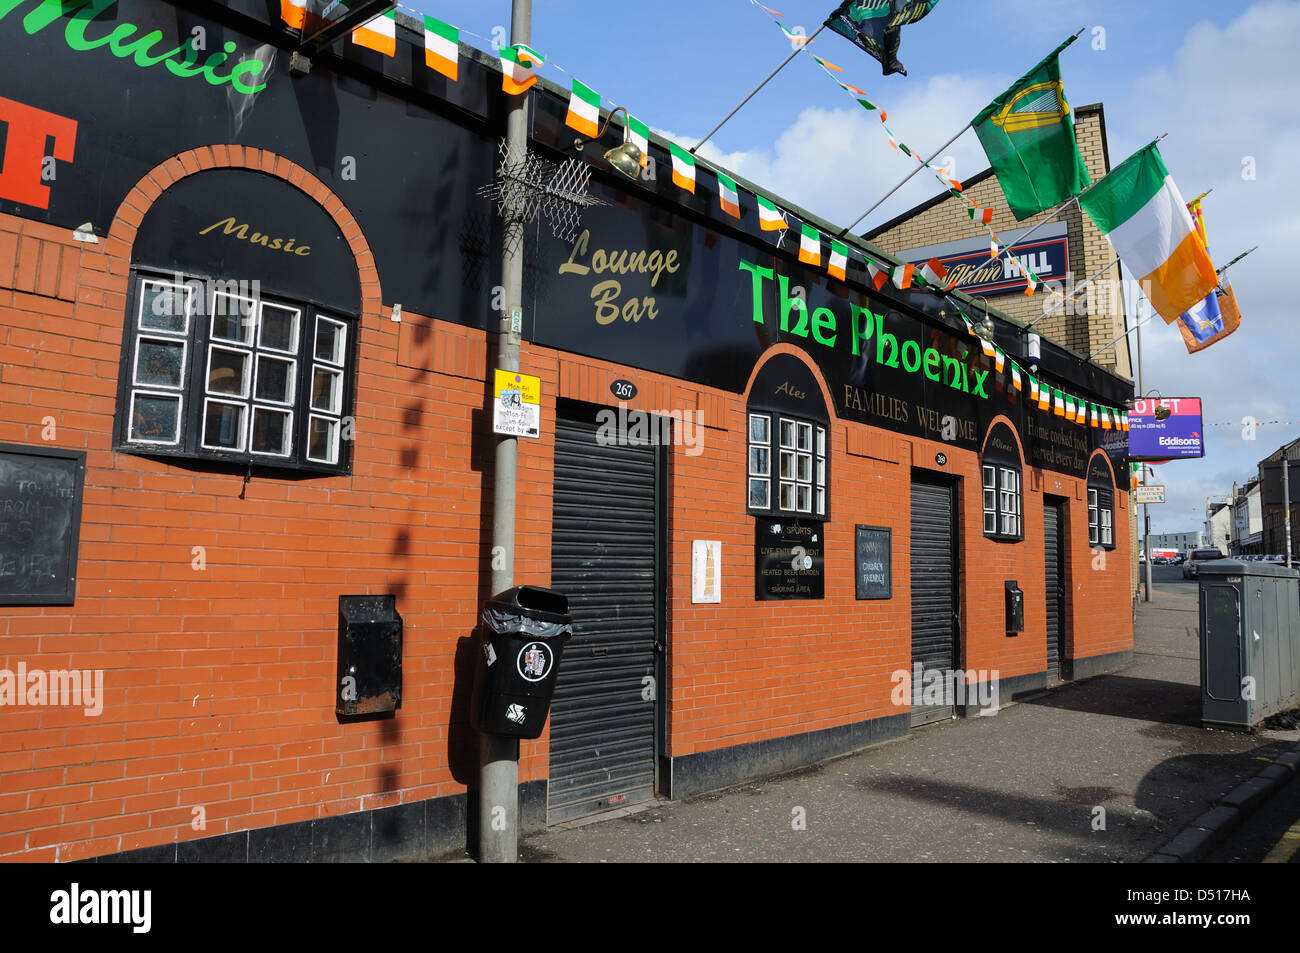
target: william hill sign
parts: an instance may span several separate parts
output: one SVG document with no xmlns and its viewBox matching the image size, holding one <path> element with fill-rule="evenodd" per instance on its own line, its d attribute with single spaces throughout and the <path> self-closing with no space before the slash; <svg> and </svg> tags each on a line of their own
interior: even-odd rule
<svg viewBox="0 0 1300 953">
<path fill-rule="evenodd" d="M 1040 238 L 1041 232 L 1026 242 L 1014 245 L 1010 252 L 995 260 L 990 257 L 988 241 L 984 239 L 947 243 L 943 247 L 947 253 L 936 253 L 934 249 L 918 249 L 900 252 L 899 257 L 920 266 L 936 256 L 947 270 L 949 278 L 955 281 L 957 290 L 970 294 L 989 294 L 1022 289 L 1025 285 L 1024 269 L 1031 271 L 1043 280 L 1064 280 L 1069 269 L 1068 236 L 1064 234 Z"/>
</svg>

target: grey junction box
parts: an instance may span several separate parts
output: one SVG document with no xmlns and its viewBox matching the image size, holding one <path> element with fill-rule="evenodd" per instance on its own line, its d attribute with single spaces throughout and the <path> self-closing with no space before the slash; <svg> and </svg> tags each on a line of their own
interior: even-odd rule
<svg viewBox="0 0 1300 953">
<path fill-rule="evenodd" d="M 1199 569 L 1202 724 L 1249 729 L 1276 713 L 1300 704 L 1300 571 L 1272 564 L 1225 560 L 1208 562 Z"/>
</svg>

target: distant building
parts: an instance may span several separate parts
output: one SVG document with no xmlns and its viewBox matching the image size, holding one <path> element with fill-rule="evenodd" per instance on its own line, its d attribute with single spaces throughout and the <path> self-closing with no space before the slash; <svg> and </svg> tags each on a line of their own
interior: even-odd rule
<svg viewBox="0 0 1300 953">
<path fill-rule="evenodd" d="M 1293 506 L 1293 517 L 1291 529 L 1291 550 L 1293 554 L 1300 554 L 1300 527 L 1296 526 L 1295 505 L 1300 502 L 1300 455 L 1300 439 L 1296 439 L 1278 449 L 1259 463 L 1259 480 L 1261 491 L 1262 552 L 1283 555 L 1287 553 L 1282 460 L 1287 459 L 1290 496 Z"/>
<path fill-rule="evenodd" d="M 1230 501 L 1207 499 L 1203 538 L 1204 545 L 1208 548 L 1217 548 L 1225 555 L 1229 555 L 1232 527 L 1232 508 Z"/>
<path fill-rule="evenodd" d="M 1230 555 L 1260 554 L 1264 553 L 1263 527 L 1261 497 L 1261 486 L 1259 478 L 1251 478 L 1244 487 L 1234 486 L 1232 507 L 1233 511 L 1231 530 Z"/>
<path fill-rule="evenodd" d="M 1202 536 L 1201 531 L 1190 531 L 1177 533 L 1151 534 L 1148 538 L 1148 546 L 1150 550 L 1165 549 L 1175 549 L 1183 551 L 1200 547 Z"/>
</svg>

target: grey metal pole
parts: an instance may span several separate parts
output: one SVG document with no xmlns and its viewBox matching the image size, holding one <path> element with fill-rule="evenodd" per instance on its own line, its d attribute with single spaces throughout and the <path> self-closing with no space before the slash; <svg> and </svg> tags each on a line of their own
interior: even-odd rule
<svg viewBox="0 0 1300 953">
<path fill-rule="evenodd" d="M 484 732 L 480 734 L 480 768 L 478 858 L 480 863 L 511 863 L 517 861 L 519 824 L 518 779 L 519 739 L 505 738 Z M 512 196 L 504 210 L 502 258 L 503 312 L 499 316 L 497 369 L 518 373 L 521 335 L 524 222 Z M 512 586 L 515 540 L 517 437 L 500 436 L 495 449 L 493 503 L 491 592 L 497 593 Z M 507 117 L 506 142 L 507 160 L 522 158 L 527 148 L 528 95 L 515 96 Z M 531 0 L 512 0 L 511 44 L 531 42 Z"/>
<path fill-rule="evenodd" d="M 1149 504 L 1143 503 L 1143 523 L 1141 537 L 1141 543 L 1145 573 L 1144 601 L 1151 602 L 1152 568 L 1148 542 L 1149 528 Z M 1136 326 L 1137 375 L 1138 393 L 1146 394 L 1142 386 L 1142 360 L 1141 337 L 1140 329 L 1143 322 L 1138 322 Z M 1145 485 L 1147 469 L 1146 463 L 1141 463 L 1140 468 L 1140 484 Z"/>
<path fill-rule="evenodd" d="M 1292 546 L 1291 509 L 1289 503 L 1289 473 L 1288 450 L 1283 451 L 1282 467 L 1285 522 L 1286 552 L 1286 565 L 1289 569 L 1292 565 Z"/>
<path fill-rule="evenodd" d="M 842 238 L 900 189 L 915 175 L 942 153 L 970 128 L 972 124 L 968 122 L 961 130 L 940 147 L 927 159 L 910 172 L 879 200 L 852 223 L 840 231 L 838 236 Z"/>
<path fill-rule="evenodd" d="M 805 48 L 818 35 L 827 27 L 823 24 L 784 60 L 734 108 L 700 140 L 692 147 L 688 151 L 693 155 L 728 121 L 751 99 Z"/>
</svg>

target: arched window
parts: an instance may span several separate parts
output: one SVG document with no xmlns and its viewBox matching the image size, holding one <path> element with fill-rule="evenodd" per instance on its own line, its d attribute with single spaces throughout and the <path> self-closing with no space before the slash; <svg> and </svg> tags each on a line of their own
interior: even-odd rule
<svg viewBox="0 0 1300 953">
<path fill-rule="evenodd" d="M 336 473 L 349 473 L 360 292 L 354 257 L 332 218 L 311 199 L 281 179 L 248 170 L 224 169 L 199 173 L 181 180 L 165 192 L 144 217 L 133 248 L 119 384 L 117 447 L 121 451 Z"/>
<path fill-rule="evenodd" d="M 1087 494 L 1089 529 L 1089 546 L 1115 549 L 1114 508 L 1114 485 L 1110 470 L 1103 455 L 1096 454 L 1090 464 L 1087 477 Z"/>
<path fill-rule="evenodd" d="M 809 368 L 791 355 L 779 354 L 765 363 L 756 377 L 747 408 L 747 508 L 752 515 L 799 517 L 826 521 L 829 513 L 829 451 L 828 416 L 820 387 Z"/>
<path fill-rule="evenodd" d="M 988 431 L 981 456 L 983 531 L 985 536 L 999 541 L 1014 542 L 1023 540 L 1023 504 L 1022 463 L 1014 431 L 1005 422 L 997 422 Z"/>
</svg>

